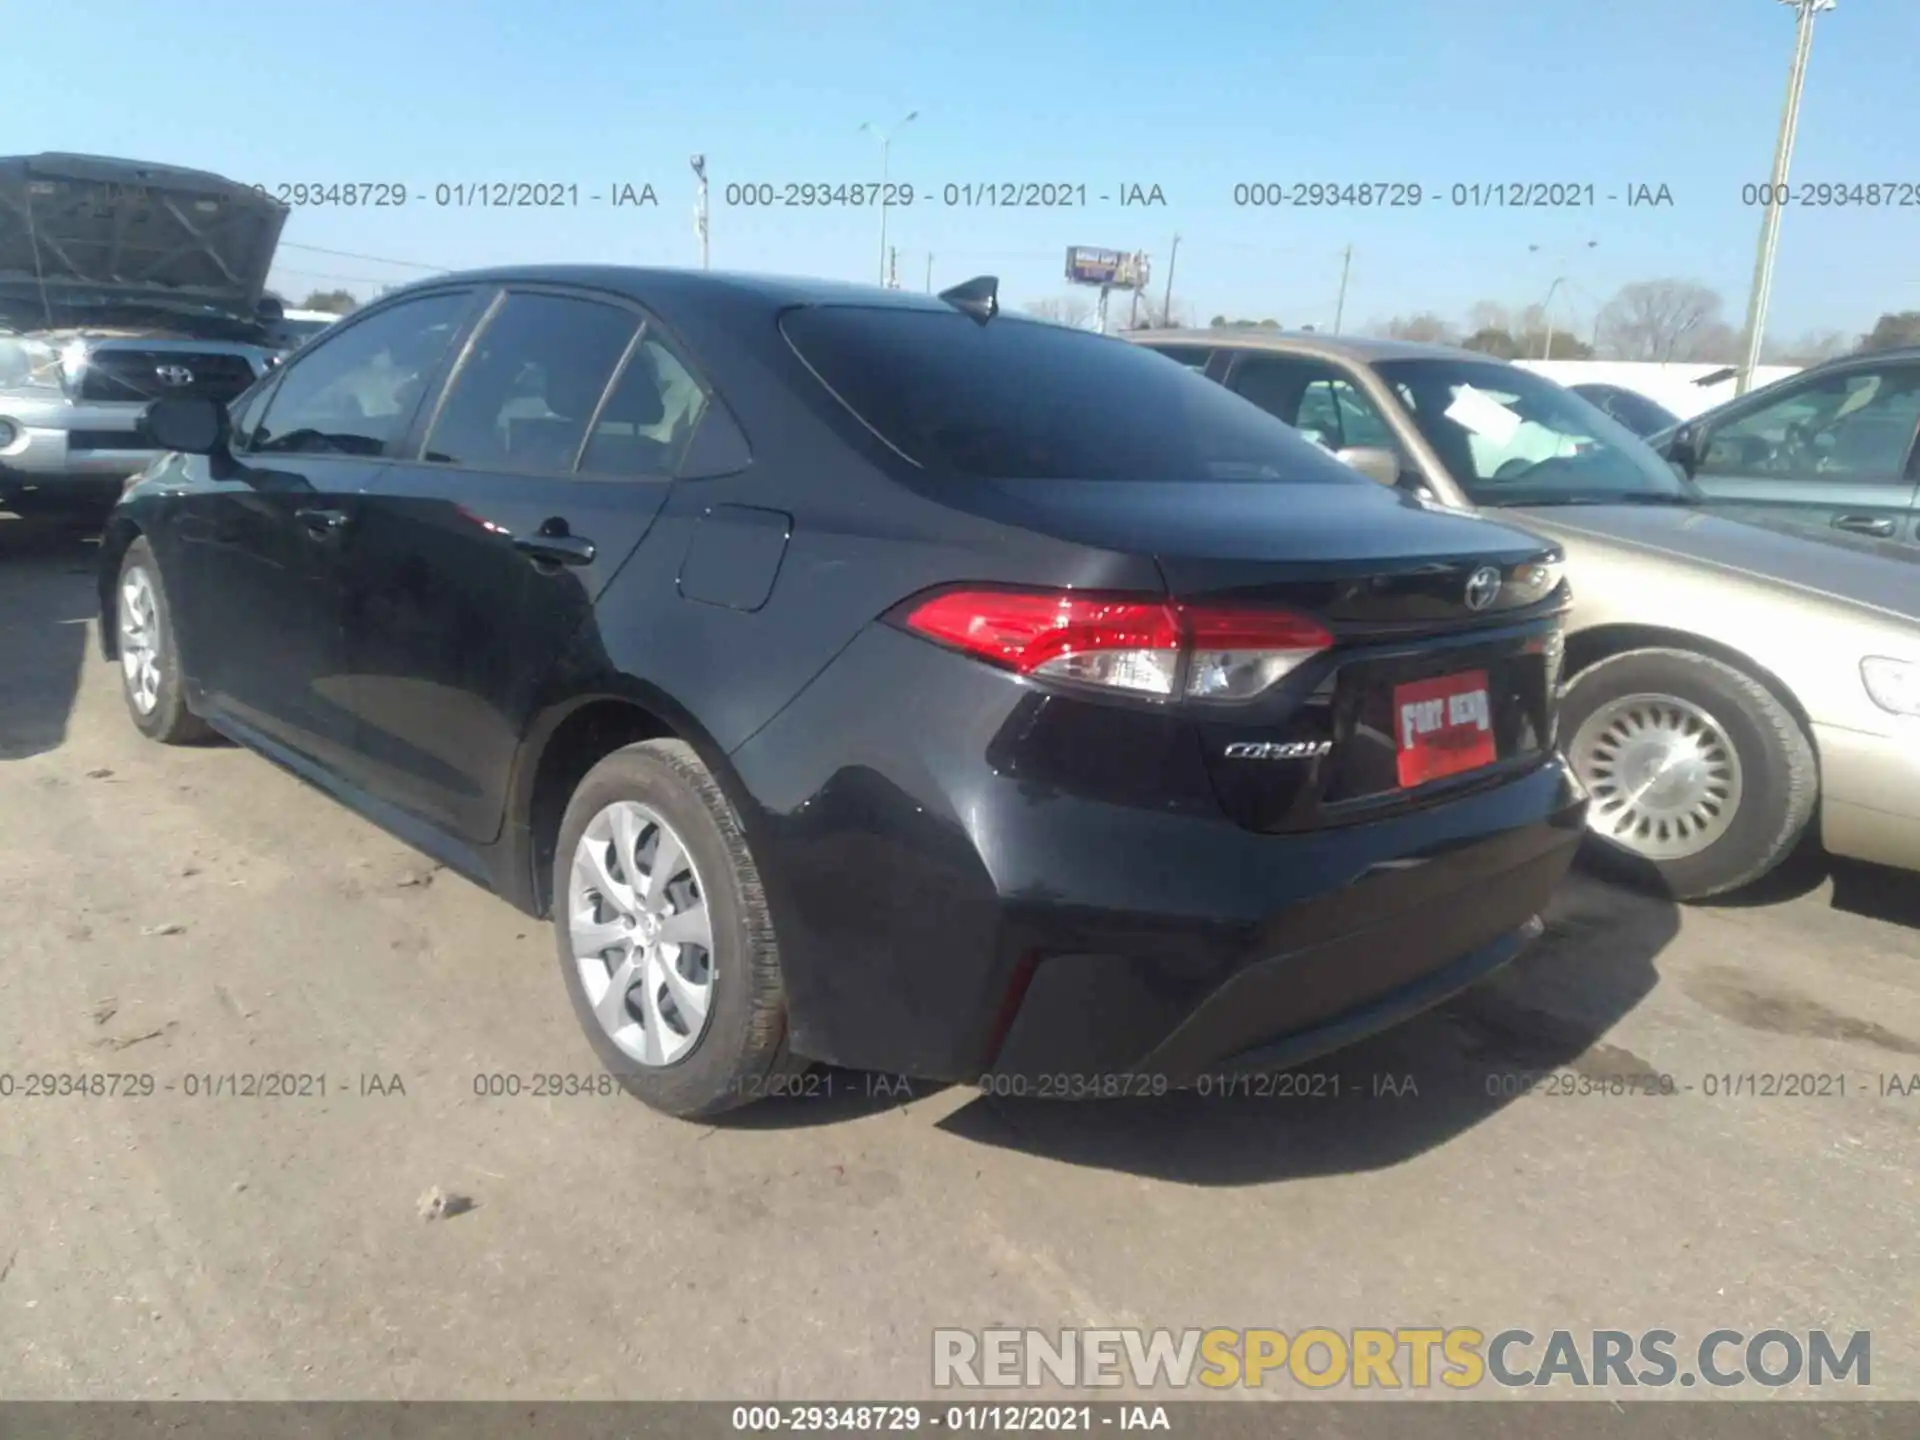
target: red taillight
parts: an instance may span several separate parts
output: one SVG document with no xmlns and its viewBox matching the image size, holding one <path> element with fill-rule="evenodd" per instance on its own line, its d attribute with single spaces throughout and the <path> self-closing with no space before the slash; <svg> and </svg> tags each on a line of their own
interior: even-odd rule
<svg viewBox="0 0 1920 1440">
<path fill-rule="evenodd" d="M 939 594 L 911 610 L 904 622 L 914 632 L 1022 674 L 1069 680 L 1163 698 L 1173 696 L 1185 663 L 1184 694 L 1195 699 L 1236 700 L 1259 694 L 1311 655 L 1332 645 L 1331 633 L 1308 617 L 1273 609 L 1185 605 L 1167 601 L 1063 591 L 961 590 Z"/>
</svg>

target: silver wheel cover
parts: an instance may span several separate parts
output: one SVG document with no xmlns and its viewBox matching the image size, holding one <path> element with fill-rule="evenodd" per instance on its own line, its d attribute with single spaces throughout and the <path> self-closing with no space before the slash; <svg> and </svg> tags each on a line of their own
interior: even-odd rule
<svg viewBox="0 0 1920 1440">
<path fill-rule="evenodd" d="M 635 801 L 618 801 L 595 814 L 575 847 L 565 904 L 571 948 L 583 992 L 602 1030 L 626 1056 L 651 1069 L 673 1065 L 690 1055 L 707 1031 L 715 976 L 711 920 L 705 886 L 682 839 L 656 810 Z"/>
<path fill-rule="evenodd" d="M 1639 694 L 1619 698 L 1601 707 L 1580 725 L 1567 748 L 1568 759 L 1590 794 L 1589 828 L 1622 848 L 1651 861 L 1675 860 L 1698 854 L 1726 835 L 1743 799 L 1743 773 L 1738 753 L 1719 722 L 1699 705 L 1672 695 Z"/>
<path fill-rule="evenodd" d="M 126 693 L 140 715 L 151 715 L 157 705 L 161 674 L 160 669 L 161 639 L 157 598 L 152 581 L 142 566 L 128 568 L 120 579 L 117 607 L 118 648 Z"/>
</svg>

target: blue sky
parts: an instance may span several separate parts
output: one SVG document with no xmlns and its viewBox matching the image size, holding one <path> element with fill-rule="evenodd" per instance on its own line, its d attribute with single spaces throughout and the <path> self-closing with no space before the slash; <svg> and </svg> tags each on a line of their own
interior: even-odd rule
<svg viewBox="0 0 1920 1440">
<path fill-rule="evenodd" d="M 811 3 L 447 0 L 204 0 L 166 10 L 146 0 L 65 0 L 11 8 L 0 73 L 10 151 L 76 150 L 190 165 L 261 183 L 397 180 L 429 198 L 395 210 L 304 209 L 290 220 L 276 284 L 297 296 L 341 281 L 362 294 L 423 272 L 321 250 L 456 266 L 538 260 L 697 264 L 690 153 L 709 157 L 714 265 L 868 279 L 878 272 L 879 218 L 875 210 L 749 210 L 724 204 L 728 182 L 875 181 L 880 145 L 857 127 L 920 111 L 893 144 L 891 177 L 937 193 L 948 182 L 1024 180 L 1085 184 L 1095 197 L 1130 183 L 1161 187 L 1166 207 L 999 211 L 921 203 L 889 216 L 903 281 L 944 283 L 995 272 L 1015 302 L 1060 295 L 1064 247 L 1079 244 L 1150 251 L 1160 291 L 1172 235 L 1181 234 L 1174 292 L 1201 320 L 1216 312 L 1329 325 L 1346 244 L 1354 246 L 1347 325 L 1429 308 L 1455 319 L 1477 299 L 1533 303 L 1565 272 L 1563 321 L 1583 330 L 1595 304 L 1629 280 L 1679 276 L 1716 286 L 1738 324 L 1752 267 L 1759 212 L 1741 205 L 1741 184 L 1766 179 L 1792 45 L 1793 12 L 1775 0 L 1210 0 L 1184 5 L 1078 0 L 815 0 Z M 1920 182 L 1919 0 L 1843 0 L 1819 20 L 1795 160 L 1795 180 Z M 1815 328 L 1865 330 L 1883 309 L 1920 308 L 1920 208 L 1787 213 L 1769 334 L 1782 340 Z M 1585 211 L 1236 209 L 1236 181 L 1592 182 L 1601 203 Z M 433 206 L 435 184 L 499 180 L 577 183 L 579 208 L 514 211 Z M 585 199 L 619 181 L 654 185 L 658 209 L 615 209 Z M 1604 198 L 1638 184 L 1671 189 L 1671 207 L 1635 208 Z"/>
</svg>

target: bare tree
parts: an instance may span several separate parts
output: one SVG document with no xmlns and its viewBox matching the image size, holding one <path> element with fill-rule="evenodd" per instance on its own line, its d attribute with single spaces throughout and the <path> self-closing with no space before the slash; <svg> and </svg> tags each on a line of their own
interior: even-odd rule
<svg viewBox="0 0 1920 1440">
<path fill-rule="evenodd" d="M 1844 332 L 1827 330 L 1812 330 L 1790 341 L 1770 343 L 1763 348 L 1764 363 L 1811 366 L 1850 352 L 1857 342 L 1855 337 Z"/>
<path fill-rule="evenodd" d="M 1696 352 L 1724 349 L 1726 328 L 1721 320 L 1722 298 L 1713 289 L 1697 282 L 1672 278 L 1632 283 L 1622 288 L 1601 310 L 1596 327 L 1604 350 L 1612 359 L 1665 362 L 1678 360 L 1720 358 Z"/>
<path fill-rule="evenodd" d="M 1077 294 L 1040 300 L 1029 304 L 1025 307 L 1030 314 L 1057 324 L 1077 328 L 1086 328 L 1090 323 L 1095 312 L 1093 303 Z"/>
<path fill-rule="evenodd" d="M 316 290 L 310 292 L 299 308 L 343 314 L 351 313 L 359 304 L 350 292 L 343 288 L 324 291 Z"/>
<path fill-rule="evenodd" d="M 1383 322 L 1376 322 L 1369 328 L 1370 332 L 1389 338 L 1422 343 L 1449 344 L 1456 340 L 1458 332 L 1454 326 L 1433 312 L 1423 312 L 1409 317 L 1397 316 Z"/>
<path fill-rule="evenodd" d="M 1169 312 L 1161 300 L 1153 297 L 1144 291 L 1140 296 L 1139 313 L 1139 325 L 1143 328 L 1191 328 L 1196 325 L 1190 307 L 1183 301 L 1175 299 Z M 1117 293 L 1111 304 L 1116 305 L 1121 303 L 1120 297 Z M 1126 303 L 1130 314 L 1132 301 L 1128 296 Z"/>
<path fill-rule="evenodd" d="M 1860 338 L 1858 350 L 1865 352 L 1920 344 L 1920 311 L 1910 311 L 1882 313 L 1872 331 Z"/>
</svg>

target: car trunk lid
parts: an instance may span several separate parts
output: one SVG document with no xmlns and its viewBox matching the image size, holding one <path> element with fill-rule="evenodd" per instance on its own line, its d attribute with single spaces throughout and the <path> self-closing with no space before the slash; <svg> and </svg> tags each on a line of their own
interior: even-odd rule
<svg viewBox="0 0 1920 1440">
<path fill-rule="evenodd" d="M 1331 485 L 994 481 L 1002 518 L 1082 543 L 1119 549 L 1150 544 L 1173 601 L 1220 612 L 1288 610 L 1321 622 L 1333 642 L 1252 701 L 1188 704 L 1210 776 L 1223 808 L 1252 829 L 1288 831 L 1359 821 L 1426 804 L 1541 762 L 1552 746 L 1552 689 L 1558 666 L 1558 613 L 1565 603 L 1556 547 L 1526 532 L 1431 506 L 1384 488 Z"/>
</svg>

